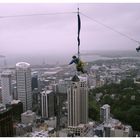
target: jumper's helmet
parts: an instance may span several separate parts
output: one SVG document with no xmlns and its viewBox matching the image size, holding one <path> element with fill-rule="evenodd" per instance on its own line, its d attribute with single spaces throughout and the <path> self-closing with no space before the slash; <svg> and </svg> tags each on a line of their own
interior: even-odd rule
<svg viewBox="0 0 140 140">
<path fill-rule="evenodd" d="M 72 58 L 74 59 L 78 57 L 74 56 Z"/>
</svg>

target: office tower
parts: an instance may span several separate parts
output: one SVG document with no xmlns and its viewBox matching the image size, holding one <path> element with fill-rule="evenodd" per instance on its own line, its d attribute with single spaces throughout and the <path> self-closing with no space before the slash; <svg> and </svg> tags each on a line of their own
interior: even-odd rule
<svg viewBox="0 0 140 140">
<path fill-rule="evenodd" d="M 18 100 L 18 98 L 17 87 L 15 85 L 13 88 L 13 100 Z"/>
<path fill-rule="evenodd" d="M 79 75 L 80 83 L 80 123 L 85 124 L 89 123 L 88 122 L 88 90 L 87 81 L 87 77 L 80 77 Z"/>
<path fill-rule="evenodd" d="M 2 103 L 6 105 L 7 104 L 11 102 L 12 100 L 12 77 L 11 79 L 12 76 L 10 71 L 3 71 L 1 77 L 2 92 Z"/>
<path fill-rule="evenodd" d="M 103 122 L 108 122 L 110 118 L 110 106 L 107 104 L 103 105 L 100 109 L 100 120 Z"/>
<path fill-rule="evenodd" d="M 31 85 L 31 73 L 30 64 L 29 64 L 25 62 L 20 62 L 16 64 L 16 72 L 17 88 L 18 98 L 23 104 L 23 111 L 31 110 L 32 108 L 32 100 Z"/>
<path fill-rule="evenodd" d="M 67 84 L 65 80 L 60 79 L 58 83 L 58 91 L 59 93 L 66 94 L 67 92 Z"/>
<path fill-rule="evenodd" d="M 87 125 L 86 125 L 88 121 L 88 96 L 87 83 L 87 79 L 88 78 L 75 75 L 72 79 L 71 82 L 70 86 L 67 91 L 68 103 L 68 134 L 71 135 L 71 133 L 75 136 L 83 136 L 85 135 L 87 130 L 88 130 Z"/>
<path fill-rule="evenodd" d="M 20 121 L 21 119 L 21 115 L 23 112 L 23 103 L 19 100 L 12 100 L 11 104 L 10 105 L 12 108 L 13 117 L 13 121 Z"/>
<path fill-rule="evenodd" d="M 41 113 L 43 118 L 47 118 L 55 116 L 54 115 L 54 94 L 52 90 L 46 90 L 42 92 L 41 95 Z"/>
<path fill-rule="evenodd" d="M 67 94 L 68 92 L 68 126 L 76 126 L 81 123 L 82 124 L 86 124 L 88 121 L 88 96 L 87 83 L 87 79 L 88 78 L 84 77 L 79 76 L 79 77 L 75 75 L 72 79 L 72 82 L 69 88 L 68 89 Z"/>
<path fill-rule="evenodd" d="M 31 83 L 32 87 L 32 91 L 36 88 L 38 88 L 38 76 L 37 75 L 33 75 L 32 78 L 32 82 Z"/>
<path fill-rule="evenodd" d="M 72 79 L 71 82 L 72 80 L 71 86 L 70 84 L 70 89 L 69 87 L 67 92 L 68 94 L 67 98 L 68 96 L 68 126 L 78 126 L 80 123 L 80 78 L 79 80 L 78 76 L 75 75 Z"/>
<path fill-rule="evenodd" d="M 14 135 L 13 132 L 13 128 L 12 113 L 12 108 L 5 108 L 5 106 L 1 104 L 0 105 L 0 137 L 12 137 Z"/>
</svg>

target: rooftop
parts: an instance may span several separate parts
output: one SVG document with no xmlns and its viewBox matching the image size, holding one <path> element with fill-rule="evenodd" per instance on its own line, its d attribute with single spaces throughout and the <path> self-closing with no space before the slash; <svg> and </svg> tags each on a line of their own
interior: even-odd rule
<svg viewBox="0 0 140 140">
<path fill-rule="evenodd" d="M 24 69 L 25 68 L 26 69 L 30 67 L 30 64 L 25 62 L 18 62 L 16 65 L 17 68 L 23 68 Z"/>
<path fill-rule="evenodd" d="M 27 111 L 21 114 L 22 115 L 31 116 L 29 115 L 34 115 L 36 113 L 34 112 L 33 112 L 30 110 Z"/>
<path fill-rule="evenodd" d="M 19 100 L 13 100 L 12 99 L 11 104 L 17 104 L 22 101 Z"/>
<path fill-rule="evenodd" d="M 12 74 L 10 70 L 6 70 L 2 72 L 1 76 L 11 76 L 11 74 Z"/>
<path fill-rule="evenodd" d="M 71 81 L 75 82 L 79 82 L 80 80 L 78 76 L 76 75 L 74 75 L 71 80 Z"/>
<path fill-rule="evenodd" d="M 43 95 L 49 94 L 53 92 L 52 90 L 44 90 L 44 91 L 40 93 Z"/>
<path fill-rule="evenodd" d="M 104 105 L 100 108 L 105 108 L 103 109 L 107 108 L 111 107 L 107 104 Z"/>
</svg>

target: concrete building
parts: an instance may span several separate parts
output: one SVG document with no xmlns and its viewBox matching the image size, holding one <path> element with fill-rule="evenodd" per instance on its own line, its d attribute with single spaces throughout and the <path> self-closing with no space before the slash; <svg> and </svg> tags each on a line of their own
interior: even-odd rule
<svg viewBox="0 0 140 140">
<path fill-rule="evenodd" d="M 10 137 L 14 136 L 13 127 L 12 112 L 12 108 L 11 107 L 7 108 L 3 105 L 1 103 L 0 106 L 0 137 Z"/>
<path fill-rule="evenodd" d="M 80 137 L 78 136 L 83 137 L 88 133 L 89 130 L 89 127 L 87 125 L 83 124 L 80 124 L 76 126 L 69 126 L 68 129 L 68 135 L 73 135 L 74 137 L 76 136 Z"/>
<path fill-rule="evenodd" d="M 88 122 L 88 100 L 87 83 L 87 78 L 85 77 L 81 77 L 76 75 L 72 78 L 71 83 L 71 84 L 67 91 L 68 103 L 68 129 L 69 133 L 71 131 L 76 134 L 76 132 L 79 136 L 79 132 L 81 136 L 81 132 L 85 131 L 84 128 L 79 130 L 79 125 L 82 126 Z"/>
<path fill-rule="evenodd" d="M 110 106 L 107 104 L 103 105 L 100 109 L 100 120 L 103 122 L 108 122 L 110 118 Z"/>
<path fill-rule="evenodd" d="M 2 103 L 2 87 L 0 87 L 0 103 Z"/>
<path fill-rule="evenodd" d="M 80 123 L 83 124 L 87 124 L 88 122 L 88 90 L 87 81 L 88 81 L 87 77 L 85 77 L 79 76 L 80 82 Z"/>
<path fill-rule="evenodd" d="M 67 93 L 68 95 L 67 94 L 68 99 L 68 126 L 78 126 L 80 123 L 80 78 L 79 80 L 78 76 L 75 75 L 72 79 L 72 84 L 71 82 L 70 89 L 69 87 Z"/>
<path fill-rule="evenodd" d="M 12 76 L 10 71 L 3 71 L 1 75 L 1 79 L 2 93 L 2 103 L 6 105 L 7 104 L 11 102 L 12 100 Z"/>
<path fill-rule="evenodd" d="M 42 118 L 49 118 L 54 116 L 54 94 L 52 90 L 46 90 L 42 92 L 41 95 L 41 110 Z"/>
<path fill-rule="evenodd" d="M 34 75 L 36 74 L 32 75 L 31 83 L 32 91 L 36 88 L 38 88 L 38 75 Z"/>
<path fill-rule="evenodd" d="M 21 121 L 21 115 L 23 112 L 23 103 L 19 100 L 12 100 L 11 104 L 10 104 L 12 108 L 13 117 L 13 121 Z"/>
<path fill-rule="evenodd" d="M 24 111 L 31 110 L 32 108 L 32 100 L 31 85 L 31 73 L 30 64 L 29 64 L 25 62 L 20 62 L 16 64 L 16 73 L 17 87 L 18 99 L 21 100 L 22 104 L 23 102 L 23 109 Z"/>
<path fill-rule="evenodd" d="M 33 124 L 35 122 L 36 118 L 36 114 L 33 112 L 29 110 L 28 111 L 21 114 L 21 122 L 24 124 L 29 124 L 29 123 Z"/>
<path fill-rule="evenodd" d="M 60 79 L 58 83 L 58 92 L 61 93 L 65 93 L 66 95 L 67 91 L 67 86 L 68 86 L 66 82 L 65 81 L 65 80 Z"/>
<path fill-rule="evenodd" d="M 13 100 L 18 100 L 18 98 L 17 87 L 15 85 L 13 88 Z"/>
<path fill-rule="evenodd" d="M 133 131 L 131 126 L 129 125 L 125 125 L 123 124 L 118 120 L 110 118 L 110 120 L 106 123 L 105 123 L 102 125 L 104 130 L 103 133 L 104 131 L 103 136 L 106 137 L 132 137 L 133 135 L 132 131 L 133 133 Z"/>
<path fill-rule="evenodd" d="M 126 126 L 121 124 L 117 126 L 116 124 L 116 126 L 111 128 L 110 133 L 110 137 L 132 137 L 132 127 L 130 126 Z"/>
<path fill-rule="evenodd" d="M 25 135 L 32 132 L 32 129 L 33 127 L 31 123 L 27 124 L 17 123 L 19 124 L 14 124 L 14 136 L 18 137 L 20 136 L 24 137 L 23 136 L 25 137 Z"/>
</svg>

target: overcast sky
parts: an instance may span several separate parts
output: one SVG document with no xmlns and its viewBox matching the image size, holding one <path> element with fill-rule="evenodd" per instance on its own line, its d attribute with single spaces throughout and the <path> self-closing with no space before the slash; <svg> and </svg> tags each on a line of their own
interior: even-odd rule
<svg viewBox="0 0 140 140">
<path fill-rule="evenodd" d="M 76 13 L 71 13 L 69 14 L 58 15 L 36 16 L 29 17 L 9 18 L 0 18 L 0 54 L 4 55 L 17 53 L 20 54 L 24 53 L 29 54 L 47 54 L 76 53 L 77 51 L 77 17 Z M 107 4 L 95 3 L 87 4 L 83 4 L 79 4 L 80 11 L 88 16 L 114 28 L 119 31 L 126 34 L 131 37 L 137 40 L 140 40 L 140 4 Z M 81 20 L 82 24 L 80 37 L 81 39 L 81 50 L 132 50 L 136 48 L 138 44 L 104 27 L 81 15 Z M 77 11 L 77 4 L 52 4 L 48 3 L 42 4 L 4 4 L 0 3 L 0 16 L 24 15 L 27 14 L 40 14 L 62 12 L 73 12 Z"/>
</svg>

